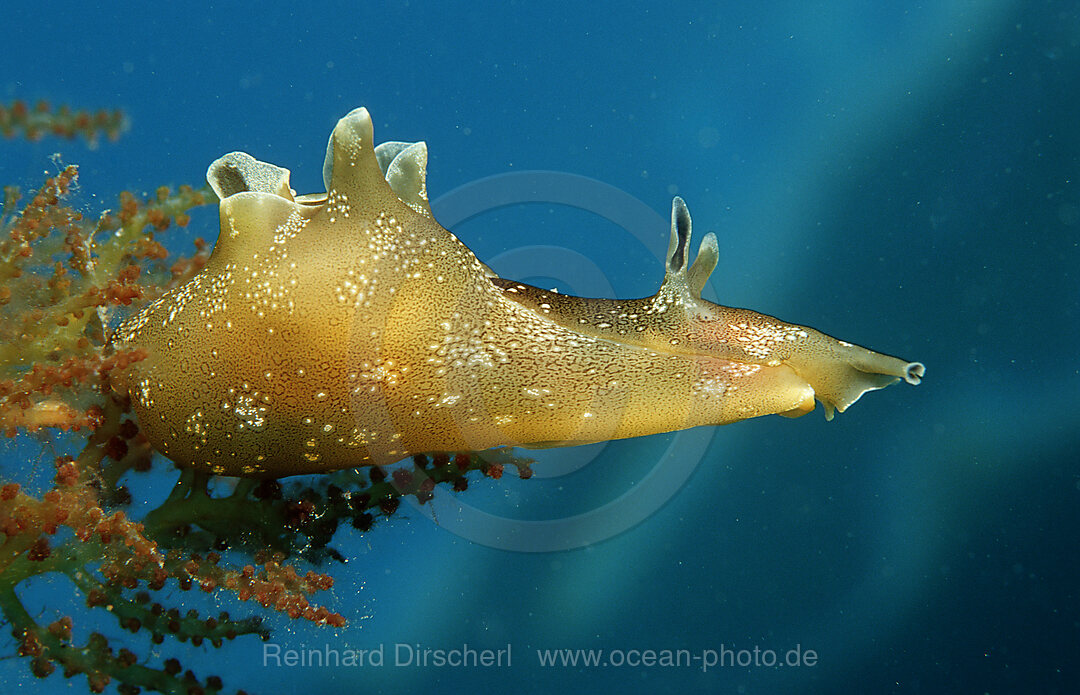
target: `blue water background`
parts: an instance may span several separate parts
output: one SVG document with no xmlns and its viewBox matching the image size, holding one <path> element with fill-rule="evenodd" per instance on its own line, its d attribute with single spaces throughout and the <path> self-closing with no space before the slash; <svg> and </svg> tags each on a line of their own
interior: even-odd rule
<svg viewBox="0 0 1080 695">
<path fill-rule="evenodd" d="M 77 3 L 20 4 L 3 9 L 0 97 L 126 109 L 132 129 L 116 144 L 0 142 L 0 181 L 32 186 L 57 152 L 79 165 L 86 210 L 112 205 L 116 191 L 201 181 L 209 161 L 236 149 L 289 168 L 297 192 L 319 191 L 325 141 L 336 119 L 360 104 L 373 113 L 377 139 L 426 140 L 431 199 L 479 178 L 510 171 L 553 170 L 587 176 L 632 194 L 664 219 L 675 192 L 688 200 L 697 230 L 718 232 L 721 258 L 711 285 L 722 303 L 753 308 L 928 365 L 925 383 L 872 394 L 835 420 L 765 418 L 718 429 L 702 462 L 677 495 L 636 527 L 590 547 L 555 553 L 513 553 L 472 544 L 409 510 L 363 535 L 343 530 L 335 540 L 349 564 L 328 567 L 338 583 L 325 600 L 351 620 L 341 633 L 275 618 L 275 642 L 287 647 L 392 648 L 396 643 L 514 649 L 511 668 L 279 668 L 263 666 L 258 640 L 170 650 L 201 675 L 219 673 L 230 691 L 475 692 L 949 693 L 1076 692 L 1079 685 L 1080 384 L 1077 346 L 1080 341 L 1080 11 L 1074 3 L 945 0 L 941 2 L 617 3 L 323 3 L 297 4 Z M 550 243 L 574 249 L 598 264 L 619 296 L 650 295 L 660 281 L 667 230 L 660 224 L 649 249 L 595 215 L 534 204 L 493 211 L 455 229 L 483 260 L 524 244 Z M 476 481 L 464 500 L 499 513 L 539 519 L 574 513 L 617 497 L 640 480 L 668 438 L 614 444 L 601 469 L 541 480 Z M 543 648 L 787 650 L 798 645 L 820 656 L 813 667 L 541 668 L 534 650 Z M 59 674 L 38 682 L 20 658 L 0 659 L 0 680 L 9 692 L 69 692 Z M 189 233 L 216 237 L 216 212 L 199 211 Z M 5 478 L 30 465 L 9 442 Z M 174 592 L 180 604 L 203 600 Z M 118 625 L 100 628 L 122 640 Z"/>
</svg>

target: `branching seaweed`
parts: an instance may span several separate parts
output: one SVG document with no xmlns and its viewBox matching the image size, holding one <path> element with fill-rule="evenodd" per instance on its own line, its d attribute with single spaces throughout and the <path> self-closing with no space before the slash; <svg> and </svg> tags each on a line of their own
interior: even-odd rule
<svg viewBox="0 0 1080 695">
<path fill-rule="evenodd" d="M 128 119 L 121 110 L 93 112 L 71 108 L 65 105 L 54 108 L 48 102 L 41 100 L 31 107 L 25 101 L 17 100 L 9 104 L 0 104 L 0 134 L 10 138 L 18 136 L 37 141 L 47 135 L 72 139 L 82 137 L 91 147 L 95 147 L 102 134 L 111 141 L 115 141 L 128 127 Z"/>
</svg>

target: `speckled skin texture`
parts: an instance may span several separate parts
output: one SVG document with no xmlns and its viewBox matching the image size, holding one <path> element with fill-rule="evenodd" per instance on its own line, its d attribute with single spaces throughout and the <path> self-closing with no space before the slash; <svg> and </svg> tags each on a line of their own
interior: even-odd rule
<svg viewBox="0 0 1080 695">
<path fill-rule="evenodd" d="M 288 185 L 288 171 L 235 152 L 213 163 L 207 176 L 221 197 L 221 235 L 203 272 L 122 323 L 112 337 L 116 347 L 146 349 L 150 357 L 133 365 L 114 386 L 127 392 L 150 443 L 172 460 L 222 474 L 273 477 L 390 463 L 416 452 L 481 450 L 505 445 L 544 446 L 578 444 L 730 422 L 766 414 L 800 415 L 813 409 L 815 397 L 842 411 L 864 392 L 903 378 L 917 384 L 923 366 L 877 354 L 753 312 L 721 307 L 700 299 L 700 290 L 716 262 L 716 238 L 707 237 L 693 265 L 687 263 L 691 222 L 682 201 L 676 198 L 665 282 L 656 297 L 624 301 L 573 298 L 491 276 L 469 249 L 431 217 L 424 188 L 425 145 L 390 142 L 375 149 L 369 113 L 359 108 L 340 121 L 332 134 L 323 171 L 328 194 L 295 198 Z"/>
</svg>

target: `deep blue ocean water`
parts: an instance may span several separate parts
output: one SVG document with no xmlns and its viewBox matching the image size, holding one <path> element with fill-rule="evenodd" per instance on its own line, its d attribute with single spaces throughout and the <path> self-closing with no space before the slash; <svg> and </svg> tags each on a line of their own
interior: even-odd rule
<svg viewBox="0 0 1080 695">
<path fill-rule="evenodd" d="M 540 453 L 536 480 L 477 481 L 457 499 L 435 499 L 436 524 L 411 507 L 365 534 L 340 531 L 335 544 L 350 562 L 327 568 L 337 583 L 327 602 L 351 621 L 341 632 L 273 618 L 281 649 L 384 650 L 383 666 L 289 668 L 266 663 L 257 639 L 175 650 L 188 667 L 223 676 L 227 690 L 464 693 L 635 692 L 668 693 L 1068 693 L 1080 690 L 1080 454 L 1080 12 L 1075 3 L 947 0 L 919 5 L 895 2 L 658 3 L 643 7 L 619 3 L 365 3 L 259 4 L 114 3 L 106 10 L 65 2 L 4 8 L 0 97 L 126 109 L 132 126 L 117 144 L 0 141 L 0 182 L 33 186 L 56 151 L 79 165 L 86 209 L 110 205 L 117 190 L 200 182 L 210 161 L 237 149 L 290 169 L 297 192 L 319 191 L 325 141 L 336 119 L 361 104 L 371 111 L 378 140 L 426 140 L 429 149 L 428 186 L 436 214 L 498 272 L 582 293 L 643 297 L 660 284 L 671 196 L 686 198 L 698 233 L 717 231 L 721 257 L 710 287 L 720 303 L 757 309 L 928 366 L 925 382 L 873 393 L 828 424 L 819 411 L 801 419 L 764 418 L 717 429 Z M 465 646 L 511 652 L 510 666 L 481 667 L 394 665 L 395 652 Z M 0 681 L 7 692 L 71 692 L 59 674 L 41 682 L 14 656 L 0 660 Z M 815 652 L 814 665 L 727 664 L 703 669 L 702 655 L 734 654 Z M 513 520 L 564 520 L 577 515 L 584 527 L 576 545 L 566 524 L 524 528 L 530 540 L 553 539 L 548 553 L 511 550 Z M 544 667 L 537 649 L 601 649 L 608 666 Z M 698 660 L 680 667 L 617 664 L 648 650 L 685 650 Z M 3 477 L 26 474 L 23 449 L 7 443 Z M 202 210 L 189 232 L 215 238 L 217 214 Z M 499 175 L 542 170 L 551 188 L 538 195 L 536 181 Z M 0 657 L 15 653 L 5 629 Z M 492 195 L 519 203 L 484 207 Z"/>
</svg>

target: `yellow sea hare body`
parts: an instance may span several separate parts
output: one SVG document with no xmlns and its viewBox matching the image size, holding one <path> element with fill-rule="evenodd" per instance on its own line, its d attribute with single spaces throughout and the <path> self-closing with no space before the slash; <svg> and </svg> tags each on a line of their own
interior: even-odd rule
<svg viewBox="0 0 1080 695">
<path fill-rule="evenodd" d="M 828 417 L 854 403 L 863 393 L 903 379 L 917 385 L 924 366 L 882 355 L 758 313 L 714 305 L 699 295 L 719 256 L 715 236 L 707 235 L 694 262 L 689 264 L 690 217 L 682 200 L 675 198 L 665 278 L 656 296 L 628 301 L 571 297 L 497 277 L 431 215 L 425 189 L 426 146 L 422 143 L 375 143 L 368 111 L 358 108 L 339 121 L 331 136 L 323 169 L 327 193 L 296 197 L 289 186 L 289 171 L 236 152 L 213 162 L 207 176 L 220 198 L 221 232 L 212 256 L 201 273 L 120 324 L 112 339 L 117 348 L 145 348 L 149 357 L 131 366 L 116 387 L 127 392 L 149 442 L 170 459 L 221 474 L 274 477 L 394 462 L 413 453 L 481 450 L 497 446 L 572 445 L 731 422 L 767 414 L 802 415 L 821 399 Z"/>
</svg>

